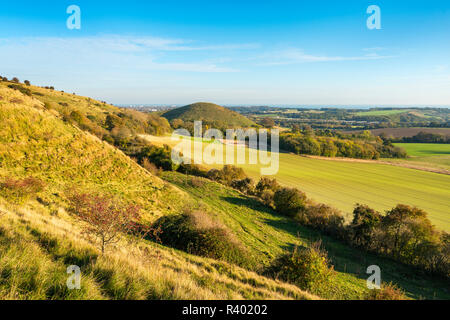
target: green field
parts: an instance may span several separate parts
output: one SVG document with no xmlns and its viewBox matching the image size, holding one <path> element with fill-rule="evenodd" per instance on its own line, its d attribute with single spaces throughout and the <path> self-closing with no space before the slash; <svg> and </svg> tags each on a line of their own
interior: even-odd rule
<svg viewBox="0 0 450 320">
<path fill-rule="evenodd" d="M 207 207 L 208 211 L 212 212 L 217 220 L 226 225 L 249 250 L 249 254 L 261 264 L 268 265 L 275 257 L 296 246 L 309 246 L 314 242 L 321 239 L 323 248 L 327 251 L 336 272 L 336 277 L 328 290 L 321 293 L 322 297 L 329 299 L 360 299 L 366 290 L 367 266 L 377 264 L 383 271 L 383 281 L 396 283 L 412 298 L 426 297 L 432 299 L 436 298 L 447 299 L 449 294 L 445 283 L 428 276 L 420 275 L 412 269 L 388 259 L 353 248 L 311 229 L 302 226 L 287 217 L 279 215 L 256 200 L 232 189 L 206 179 L 201 179 L 203 183 L 194 185 L 190 184 L 190 178 L 176 172 L 165 172 L 161 177 L 184 190 L 192 197 Z"/>
<path fill-rule="evenodd" d="M 410 109 L 397 109 L 393 110 L 374 110 L 359 112 L 356 113 L 356 115 L 361 116 L 386 116 L 404 113 L 411 111 Z"/>
<path fill-rule="evenodd" d="M 436 144 L 414 143 L 399 143 L 394 145 L 404 148 L 411 157 L 425 157 L 446 156 L 450 156 L 450 144 Z"/>
<path fill-rule="evenodd" d="M 441 174 L 377 163 L 366 163 L 354 161 L 334 161 L 308 158 L 281 152 L 279 173 L 274 177 L 281 183 L 285 185 L 298 188 L 306 192 L 309 197 L 317 201 L 331 205 L 340 209 L 349 217 L 353 207 L 357 203 L 366 204 L 380 211 L 385 211 L 400 203 L 417 206 L 428 212 L 431 220 L 437 227 L 450 232 L 450 176 Z M 256 165 L 238 165 L 244 168 L 247 174 L 256 179 L 260 177 L 260 167 Z M 168 144 L 172 146 L 176 144 L 170 137 L 155 137 L 149 136 L 150 140 L 157 144 Z"/>
<path fill-rule="evenodd" d="M 404 148 L 407 152 L 410 157 L 405 160 L 400 160 L 412 163 L 417 163 L 426 167 L 432 168 L 432 167 L 445 170 L 450 171 L 450 144 L 435 144 L 413 143 L 399 143 L 394 145 Z"/>
</svg>

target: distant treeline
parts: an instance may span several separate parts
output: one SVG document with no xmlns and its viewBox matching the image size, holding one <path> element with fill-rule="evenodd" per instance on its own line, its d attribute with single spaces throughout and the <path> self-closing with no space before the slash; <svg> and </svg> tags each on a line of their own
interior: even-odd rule
<svg viewBox="0 0 450 320">
<path fill-rule="evenodd" d="M 271 115 L 278 126 L 285 127 L 291 127 L 296 124 L 307 123 L 315 128 L 327 128 L 351 130 L 355 128 L 365 130 L 382 128 L 413 127 L 422 127 L 445 128 L 450 127 L 450 109 L 446 108 L 410 108 L 406 109 L 392 108 L 379 108 L 368 110 L 363 109 L 327 108 L 316 109 L 300 108 L 291 108 L 287 109 L 272 107 L 242 107 L 233 109 L 249 117 L 258 122 L 262 118 Z M 374 111 L 381 112 L 378 114 L 372 112 Z M 400 112 L 389 112 L 398 110 Z"/>
<path fill-rule="evenodd" d="M 390 140 L 374 136 L 368 131 L 355 135 L 346 135 L 329 131 L 315 131 L 310 128 L 300 130 L 294 129 L 290 132 L 280 134 L 280 149 L 288 151 L 297 154 L 312 155 L 328 157 L 343 157 L 365 159 L 394 158 L 404 158 L 407 156 L 406 151 L 398 147 L 393 146 Z"/>
<path fill-rule="evenodd" d="M 432 133 L 420 132 L 414 136 L 410 137 L 405 137 L 393 139 L 393 142 L 402 143 L 435 143 L 446 144 L 450 143 L 450 135 L 434 134 Z"/>
</svg>

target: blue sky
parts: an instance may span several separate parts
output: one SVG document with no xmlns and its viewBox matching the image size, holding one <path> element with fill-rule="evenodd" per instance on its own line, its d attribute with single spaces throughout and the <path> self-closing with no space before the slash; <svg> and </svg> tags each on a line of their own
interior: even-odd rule
<svg viewBox="0 0 450 320">
<path fill-rule="evenodd" d="M 229 105 L 251 104 L 334 105 L 450 105 L 450 2 L 446 0 L 410 1 L 399 0 L 371 1 L 354 0 L 338 1 L 242 1 L 194 1 L 37 1 L 3 2 L 0 8 L 0 74 L 30 80 L 37 85 L 53 85 L 59 89 L 97 98 L 118 104 L 186 104 L 197 101 L 209 101 Z M 74 4 L 81 8 L 81 30 L 70 30 L 66 27 L 67 7 Z M 381 12 L 381 30 L 369 30 L 366 25 L 367 9 L 371 5 L 379 5 Z"/>
</svg>

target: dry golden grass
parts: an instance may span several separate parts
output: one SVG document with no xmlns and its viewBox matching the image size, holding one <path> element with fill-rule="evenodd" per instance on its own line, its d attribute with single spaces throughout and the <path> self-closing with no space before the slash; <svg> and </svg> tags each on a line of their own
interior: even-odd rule
<svg viewBox="0 0 450 320">
<path fill-rule="evenodd" d="M 292 285 L 268 279 L 251 272 L 223 262 L 193 256 L 144 241 L 136 243 L 123 238 L 121 242 L 102 256 L 93 244 L 81 235 L 78 222 L 64 212 L 56 216 L 49 215 L 43 207 L 40 213 L 33 209 L 34 204 L 19 208 L 2 202 L 1 210 L 4 214 L 0 216 L 0 273 L 9 275 L 0 282 L 0 299 L 315 299 L 316 297 L 305 292 Z M 65 288 L 67 265 L 81 263 L 82 277 L 82 289 L 72 291 Z"/>
<path fill-rule="evenodd" d="M 0 95 L 6 98 L 0 102 L 0 123 L 2 127 L 0 134 L 0 180 L 7 177 L 20 178 L 33 176 L 46 182 L 47 186 L 44 196 L 51 203 L 62 203 L 64 190 L 78 188 L 87 192 L 92 190 L 111 193 L 142 207 L 146 213 L 146 218 L 151 221 L 157 217 L 173 211 L 182 205 L 183 197 L 160 179 L 152 175 L 117 149 L 70 124 L 62 122 L 60 117 L 43 107 L 43 103 L 32 97 L 26 96 L 19 92 L 0 85 Z M 20 104 L 12 104 L 7 101 L 14 98 L 19 98 L 24 102 Z M 54 91 L 50 94 L 59 94 Z"/>
</svg>

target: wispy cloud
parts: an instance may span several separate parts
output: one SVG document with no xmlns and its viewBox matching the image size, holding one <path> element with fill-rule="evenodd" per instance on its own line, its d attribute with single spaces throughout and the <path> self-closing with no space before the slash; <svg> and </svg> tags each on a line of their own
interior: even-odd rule
<svg viewBox="0 0 450 320">
<path fill-rule="evenodd" d="M 266 54 L 263 58 L 264 62 L 261 63 L 261 65 L 284 65 L 304 63 L 324 62 L 343 61 L 353 61 L 374 60 L 378 60 L 382 59 L 393 58 L 393 56 L 380 55 L 376 53 L 369 53 L 364 55 L 358 56 L 338 56 L 316 55 L 306 53 L 300 49 L 288 49 L 284 50 Z"/>
<path fill-rule="evenodd" d="M 386 48 L 384 47 L 372 47 L 368 48 L 364 48 L 363 51 L 373 52 L 377 52 L 386 50 Z"/>
<path fill-rule="evenodd" d="M 442 73 L 447 71 L 449 66 L 447 65 L 438 65 L 434 66 L 432 71 L 436 73 Z"/>
<path fill-rule="evenodd" d="M 244 50 L 256 48 L 257 44 L 240 44 L 196 45 L 194 41 L 178 39 L 169 39 L 152 37 L 112 36 L 99 36 L 72 38 L 51 37 L 29 38 L 14 38 L 0 39 L 0 56 L 3 60 L 12 62 L 10 58 L 14 57 L 19 69 L 21 64 L 34 63 L 35 67 L 56 69 L 75 65 L 79 65 L 85 68 L 88 64 L 98 69 L 101 65 L 104 69 L 125 66 L 132 69 L 137 68 L 143 70 L 159 70 L 193 72 L 238 72 L 236 69 L 201 60 L 190 62 L 183 56 L 172 56 L 169 61 L 161 61 L 167 52 L 202 51 Z M 195 59 L 195 55 L 190 58 Z"/>
</svg>

